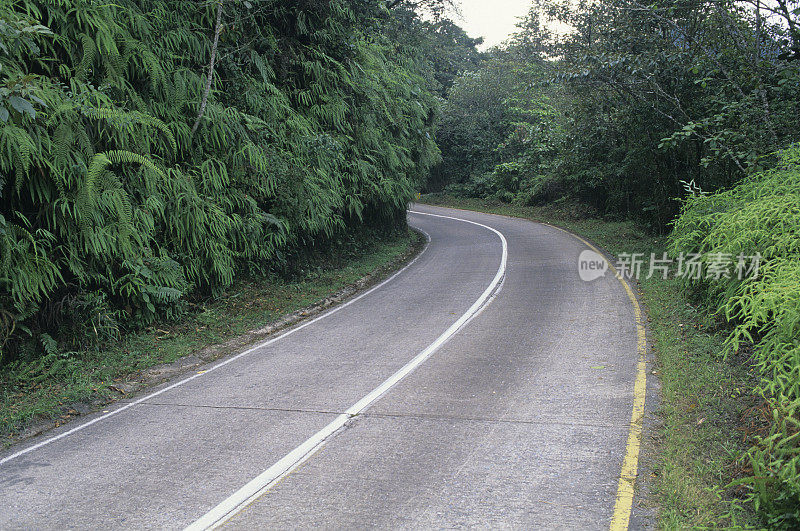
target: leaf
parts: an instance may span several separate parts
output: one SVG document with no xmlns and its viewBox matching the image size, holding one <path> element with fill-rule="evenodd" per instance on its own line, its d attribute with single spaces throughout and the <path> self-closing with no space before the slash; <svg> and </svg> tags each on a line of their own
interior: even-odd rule
<svg viewBox="0 0 800 531">
<path fill-rule="evenodd" d="M 3 122 L 7 122 L 9 117 L 9 112 L 6 107 L 2 106 L 0 106 L 0 118 Z"/>
<path fill-rule="evenodd" d="M 52 31 L 47 27 L 39 24 L 35 25 L 29 26 L 22 29 L 23 32 L 31 33 L 35 33 L 45 35 L 53 35 Z"/>
<path fill-rule="evenodd" d="M 16 110 L 21 114 L 27 114 L 32 118 L 30 119 L 35 119 L 36 115 L 36 111 L 35 110 L 30 102 L 16 95 L 11 95 L 8 100 L 12 107 Z"/>
</svg>

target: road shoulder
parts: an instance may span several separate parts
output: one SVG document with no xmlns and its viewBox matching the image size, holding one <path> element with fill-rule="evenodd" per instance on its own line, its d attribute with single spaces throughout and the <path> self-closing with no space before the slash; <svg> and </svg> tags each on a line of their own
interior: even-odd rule
<svg viewBox="0 0 800 531">
<path fill-rule="evenodd" d="M 408 235 L 376 243 L 357 256 L 352 256 L 331 268 L 309 273 L 305 278 L 276 285 L 266 281 L 243 283 L 176 322 L 160 324 L 123 338 L 119 343 L 109 347 L 116 352 L 109 355 L 103 353 L 98 361 L 111 361 L 107 367 L 88 367 L 77 364 L 71 375 L 56 375 L 57 381 L 26 388 L 26 381 L 14 382 L 13 375 L 6 374 L 0 382 L 6 389 L 0 408 L 3 448 L 9 448 L 106 408 L 119 401 L 125 401 L 192 371 L 201 371 L 204 365 L 229 357 L 269 337 L 311 318 L 364 292 L 405 266 L 422 252 L 426 244 L 426 236 L 411 229 Z"/>
<path fill-rule="evenodd" d="M 717 355 L 726 333 L 713 318 L 703 316 L 684 295 L 678 280 L 652 277 L 634 284 L 635 292 L 647 315 L 648 334 L 646 407 L 640 461 L 630 525 L 632 529 L 661 528 L 682 528 L 704 526 L 759 525 L 752 508 L 738 500 L 743 492 L 727 485 L 743 476 L 745 470 L 739 458 L 748 448 L 747 411 L 755 405 L 752 397 L 741 395 L 752 375 L 741 360 L 725 360 Z M 576 205 L 552 205 L 540 207 L 526 207 L 487 201 L 433 195 L 423 199 L 424 203 L 527 219 L 559 227 L 589 240 L 612 256 L 622 252 L 662 252 L 665 238 L 648 234 L 633 223 L 603 220 L 589 216 Z"/>
</svg>

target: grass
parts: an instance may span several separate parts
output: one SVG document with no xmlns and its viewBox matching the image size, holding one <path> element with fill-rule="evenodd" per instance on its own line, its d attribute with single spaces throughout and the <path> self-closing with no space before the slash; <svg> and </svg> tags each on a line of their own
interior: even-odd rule
<svg viewBox="0 0 800 531">
<path fill-rule="evenodd" d="M 753 508 L 736 501 L 743 492 L 725 486 L 748 474 L 739 457 L 751 446 L 753 433 L 752 413 L 760 410 L 761 402 L 750 394 L 754 386 L 753 376 L 745 359 L 727 360 L 720 355 L 723 350 L 722 344 L 728 332 L 721 322 L 703 312 L 687 298 L 680 280 L 655 277 L 640 280 L 639 293 L 648 314 L 649 343 L 656 359 L 656 366 L 649 369 L 661 380 L 662 401 L 657 412 L 657 420 L 645 435 L 643 462 L 647 461 L 649 499 L 657 508 L 658 527 L 664 529 L 736 527 L 759 527 Z M 610 221 L 593 217 L 579 206 L 566 203 L 537 207 L 504 204 L 496 201 L 452 197 L 440 194 L 431 194 L 422 198 L 425 203 L 518 217 L 549 223 L 569 230 L 596 243 L 612 254 L 623 252 L 661 253 L 665 245 L 664 237 L 650 235 L 630 221 Z"/>
<path fill-rule="evenodd" d="M 660 414 L 663 424 L 654 441 L 655 463 L 653 484 L 658 504 L 661 527 L 669 529 L 712 527 L 754 526 L 758 524 L 752 507 L 744 507 L 735 500 L 745 492 L 724 488 L 731 482 L 748 474 L 739 458 L 752 445 L 746 416 L 761 403 L 750 393 L 754 386 L 753 377 L 744 360 L 725 360 L 720 356 L 727 330 L 721 328 L 717 321 L 688 303 L 679 280 L 649 279 L 640 283 L 650 322 L 651 344 L 657 360 L 663 398 Z"/>
<path fill-rule="evenodd" d="M 415 232 L 408 232 L 371 243 L 357 242 L 313 258 L 314 267 L 302 271 L 293 279 L 273 278 L 240 282 L 216 299 L 199 304 L 184 318 L 123 336 L 121 340 L 98 350 L 55 361 L 58 367 L 42 367 L 35 363 L 18 363 L 4 367 L 0 375 L 0 437 L 6 445 L 18 439 L 21 431 L 36 432 L 62 423 L 80 414 L 128 394 L 145 384 L 154 382 L 145 375 L 147 369 L 192 355 L 199 356 L 198 362 L 216 359 L 258 338 L 252 331 L 274 323 L 284 316 L 313 305 L 340 291 L 366 282 L 365 276 L 374 281 L 386 276 L 421 248 L 424 238 Z"/>
</svg>

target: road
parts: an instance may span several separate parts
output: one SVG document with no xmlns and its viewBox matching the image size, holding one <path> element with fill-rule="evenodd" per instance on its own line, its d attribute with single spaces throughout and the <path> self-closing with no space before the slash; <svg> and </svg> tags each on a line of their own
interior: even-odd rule
<svg viewBox="0 0 800 531">
<path fill-rule="evenodd" d="M 483 527 L 608 529 L 615 512 L 627 523 L 623 472 L 635 473 L 638 436 L 630 421 L 642 382 L 636 307 L 622 283 L 609 275 L 588 283 L 579 279 L 577 261 L 587 244 L 556 228 L 517 219 L 417 205 L 408 222 L 430 236 L 428 247 L 408 268 L 364 295 L 259 347 L 153 390 L 155 394 L 135 398 L 0 453 L 0 529 L 127 528 L 202 528 L 223 523 L 229 528 L 420 528 Z"/>
</svg>

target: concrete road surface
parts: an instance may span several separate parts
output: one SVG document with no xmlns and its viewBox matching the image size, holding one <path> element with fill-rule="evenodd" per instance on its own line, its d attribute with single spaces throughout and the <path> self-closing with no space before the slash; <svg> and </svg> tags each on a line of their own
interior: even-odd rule
<svg viewBox="0 0 800 531">
<path fill-rule="evenodd" d="M 357 299 L 251 351 L 155 389 L 156 394 L 138 397 L 0 453 L 0 529 L 127 528 L 203 528 L 222 524 L 230 528 L 437 528 L 470 527 L 607 529 L 611 523 L 629 441 L 635 384 L 640 376 L 635 307 L 622 284 L 610 275 L 587 283 L 578 277 L 578 257 L 587 245 L 558 229 L 527 221 L 418 205 L 408 221 L 429 235 L 431 242 L 419 258 L 395 277 Z"/>
</svg>

